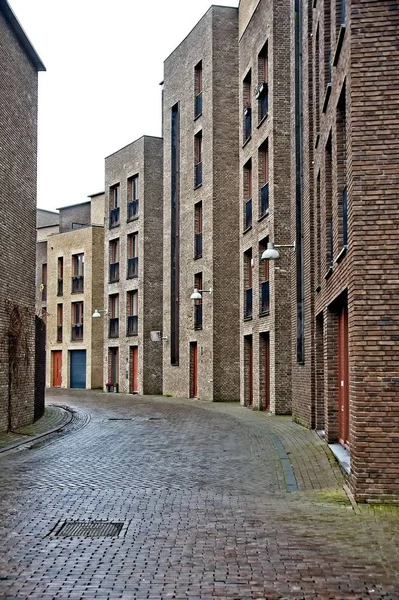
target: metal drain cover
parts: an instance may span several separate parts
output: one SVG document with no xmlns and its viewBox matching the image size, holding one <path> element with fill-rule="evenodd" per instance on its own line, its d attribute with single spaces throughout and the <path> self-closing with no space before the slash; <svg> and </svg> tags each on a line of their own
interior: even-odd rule
<svg viewBox="0 0 399 600">
<path fill-rule="evenodd" d="M 61 526 L 53 535 L 67 537 L 85 537 L 89 538 L 104 537 L 116 537 L 121 534 L 124 524 L 123 522 L 95 521 L 65 521 Z"/>
</svg>

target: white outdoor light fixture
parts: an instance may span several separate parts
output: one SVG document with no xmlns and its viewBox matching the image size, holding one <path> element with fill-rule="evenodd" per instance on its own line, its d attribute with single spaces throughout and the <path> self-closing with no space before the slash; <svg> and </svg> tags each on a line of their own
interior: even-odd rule
<svg viewBox="0 0 399 600">
<path fill-rule="evenodd" d="M 190 297 L 190 299 L 194 301 L 194 302 L 202 299 L 202 293 L 207 293 L 212 294 L 213 291 L 211 287 L 209 290 L 200 290 L 196 288 L 194 288 L 194 292 L 193 293 Z"/>
<path fill-rule="evenodd" d="M 275 244 L 272 242 L 268 242 L 267 247 L 267 249 L 262 253 L 261 260 L 275 260 L 280 258 L 280 254 L 278 250 L 275 249 L 278 248 L 293 248 L 295 251 L 295 242 L 292 244 Z"/>
<path fill-rule="evenodd" d="M 101 317 L 101 313 L 107 314 L 108 312 L 107 310 L 101 309 L 95 309 L 92 315 L 92 318 L 97 318 Z"/>
</svg>

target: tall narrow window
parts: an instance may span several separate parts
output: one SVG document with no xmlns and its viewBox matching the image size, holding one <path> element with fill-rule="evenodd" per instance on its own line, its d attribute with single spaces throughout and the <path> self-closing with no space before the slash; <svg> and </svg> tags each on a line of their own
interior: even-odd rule
<svg viewBox="0 0 399 600">
<path fill-rule="evenodd" d="M 114 294 L 109 296 L 109 337 L 114 338 L 119 336 L 119 294 Z"/>
<path fill-rule="evenodd" d="M 262 315 L 268 314 L 270 309 L 270 295 L 269 272 L 269 260 L 259 260 L 259 314 Z M 269 238 L 266 238 L 259 243 L 259 257 L 261 257 L 263 252 L 267 249 Z"/>
<path fill-rule="evenodd" d="M 324 11 L 324 76 L 324 87 L 326 88 L 331 82 L 331 11 L 330 0 L 323 3 Z"/>
<path fill-rule="evenodd" d="M 134 290 L 127 292 L 127 336 L 138 335 L 138 290 Z"/>
<path fill-rule="evenodd" d="M 347 155 L 346 150 L 347 138 L 346 115 L 346 85 L 344 83 L 337 105 L 336 121 L 337 159 L 336 173 L 337 177 L 336 185 L 337 193 L 338 212 L 341 222 L 339 227 L 342 241 L 342 246 L 346 248 L 348 241 L 348 208 L 347 185 Z"/>
<path fill-rule="evenodd" d="M 200 131 L 195 135 L 194 142 L 195 162 L 194 183 L 194 187 L 199 187 L 202 183 L 202 131 Z"/>
<path fill-rule="evenodd" d="M 323 253 L 322 251 L 321 236 L 321 183 L 320 170 L 317 175 L 316 186 L 316 196 L 315 200 L 316 208 L 315 206 L 316 218 L 315 245 L 316 273 L 316 284 L 320 285 L 321 280 L 322 276 L 321 269 L 321 257 Z"/>
<path fill-rule="evenodd" d="M 244 231 L 252 227 L 252 162 L 250 159 L 245 165 L 243 171 L 243 194 L 244 202 L 243 206 L 244 216 Z"/>
<path fill-rule="evenodd" d="M 42 274 L 41 291 L 42 301 L 46 301 L 47 299 L 47 264 L 45 263 L 43 264 L 42 265 Z"/>
<path fill-rule="evenodd" d="M 248 249 L 244 254 L 244 319 L 252 318 L 252 300 L 253 296 L 252 291 L 252 282 L 253 278 L 252 274 L 253 262 L 252 253 L 252 249 Z"/>
<path fill-rule="evenodd" d="M 258 154 L 258 159 L 259 191 L 259 218 L 263 217 L 269 213 L 269 164 L 268 141 L 266 141 L 260 146 Z"/>
<path fill-rule="evenodd" d="M 63 336 L 63 304 L 57 304 L 57 342 L 62 342 Z"/>
<path fill-rule="evenodd" d="M 127 217 L 127 221 L 132 221 L 138 217 L 139 204 L 138 189 L 138 185 L 139 181 L 138 174 L 128 179 L 128 194 Z"/>
<path fill-rule="evenodd" d="M 333 266 L 334 258 L 333 254 L 334 246 L 333 216 L 332 209 L 332 137 L 330 133 L 325 150 L 325 203 L 325 247 L 326 265 L 327 271 L 326 275 L 330 274 Z"/>
<path fill-rule="evenodd" d="M 119 239 L 115 239 L 110 241 L 109 246 L 109 282 L 111 283 L 119 281 L 119 258 L 120 248 Z"/>
<path fill-rule="evenodd" d="M 118 184 L 110 187 L 109 198 L 110 205 L 109 224 L 109 228 L 114 227 L 119 225 L 120 219 L 120 185 Z"/>
<path fill-rule="evenodd" d="M 57 267 L 58 272 L 57 291 L 57 295 L 62 297 L 63 293 L 63 257 L 59 257 Z"/>
<path fill-rule="evenodd" d="M 256 98 L 258 101 L 258 116 L 259 122 L 266 117 L 268 113 L 268 48 L 267 43 L 262 49 L 258 57 L 258 88 L 256 94 Z"/>
<path fill-rule="evenodd" d="M 127 236 L 127 262 L 128 260 L 127 269 L 127 278 L 133 278 L 138 277 L 138 233 L 134 233 Z"/>
<path fill-rule="evenodd" d="M 202 60 L 195 67 L 194 73 L 195 83 L 194 81 L 195 87 L 195 98 L 194 117 L 196 118 L 202 114 Z"/>
<path fill-rule="evenodd" d="M 243 137 L 245 141 L 250 138 L 252 130 L 252 84 L 251 71 L 250 69 L 243 82 L 243 97 L 244 117 L 243 122 L 244 126 Z"/>
<path fill-rule="evenodd" d="M 202 303 L 202 298 L 195 301 L 194 308 L 194 329 L 202 329 L 203 318 Z M 199 289 L 197 290 L 202 290 L 202 273 L 197 273 L 194 277 L 194 288 Z"/>
<path fill-rule="evenodd" d="M 72 256 L 72 293 L 82 293 L 84 289 L 84 253 L 80 253 Z"/>
<path fill-rule="evenodd" d="M 194 209 L 194 258 L 198 258 L 202 257 L 202 202 L 200 202 L 195 204 Z"/>
<path fill-rule="evenodd" d="M 118 388 L 119 382 L 119 348 L 113 347 L 108 349 L 108 379 L 110 384 Z"/>
<path fill-rule="evenodd" d="M 74 341 L 83 339 L 83 302 L 73 302 L 72 305 L 72 333 L 71 337 Z"/>
<path fill-rule="evenodd" d="M 180 266 L 180 230 L 179 226 L 180 220 L 180 115 L 179 104 L 177 103 L 171 108 L 171 169 L 170 173 L 171 179 L 171 223 L 170 234 L 171 238 L 170 251 L 170 315 L 171 329 L 170 352 L 170 363 L 173 365 L 179 365 L 179 321 L 180 311 L 179 292 L 180 282 L 179 278 Z"/>
<path fill-rule="evenodd" d="M 319 26 L 317 26 L 316 34 L 315 39 L 315 46 L 314 50 L 315 54 L 315 58 L 314 63 L 315 67 L 314 87 L 315 109 L 315 132 L 316 136 L 319 135 L 320 129 L 320 37 Z"/>
</svg>

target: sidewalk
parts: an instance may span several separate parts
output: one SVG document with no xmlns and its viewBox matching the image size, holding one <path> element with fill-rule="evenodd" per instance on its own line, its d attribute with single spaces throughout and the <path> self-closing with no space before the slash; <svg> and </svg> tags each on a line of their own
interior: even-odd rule
<svg viewBox="0 0 399 600">
<path fill-rule="evenodd" d="M 60 430 L 70 422 L 72 418 L 72 414 L 60 406 L 50 405 L 45 406 L 45 414 L 34 423 L 20 428 L 12 432 L 0 434 L 0 453 L 2 453 L 50 434 Z"/>
</svg>

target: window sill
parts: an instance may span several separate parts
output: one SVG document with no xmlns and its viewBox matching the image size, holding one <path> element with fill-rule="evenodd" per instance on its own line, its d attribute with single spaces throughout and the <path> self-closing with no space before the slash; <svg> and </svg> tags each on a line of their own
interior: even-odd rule
<svg viewBox="0 0 399 600">
<path fill-rule="evenodd" d="M 329 100 L 331 93 L 332 84 L 331 83 L 327 83 L 325 94 L 323 102 L 322 112 L 324 113 L 326 112 L 329 101 Z"/>
<path fill-rule="evenodd" d="M 324 279 L 327 280 L 330 278 L 333 272 L 333 266 L 330 266 L 327 271 L 325 275 L 324 274 Z"/>
<path fill-rule="evenodd" d="M 335 259 L 334 263 L 340 263 L 346 254 L 347 252 L 348 246 L 346 245 L 344 245 L 339 253 Z"/>
<path fill-rule="evenodd" d="M 259 317 L 271 316 L 270 315 L 270 308 L 269 310 L 265 311 L 259 313 Z"/>
<path fill-rule="evenodd" d="M 242 234 L 244 235 L 245 234 L 252 230 L 252 225 L 243 230 Z"/>
<path fill-rule="evenodd" d="M 127 333 L 126 336 L 129 337 L 137 337 L 138 335 L 138 333 Z"/>
<path fill-rule="evenodd" d="M 134 275 L 130 276 L 128 276 L 126 277 L 127 281 L 129 279 L 137 279 L 138 277 L 138 275 Z"/>
<path fill-rule="evenodd" d="M 314 291 L 317 293 L 319 293 L 321 290 L 321 286 L 320 284 L 316 286 Z"/>
<path fill-rule="evenodd" d="M 194 190 L 198 189 L 202 187 L 202 182 L 194 186 Z"/>
<path fill-rule="evenodd" d="M 316 150 L 319 144 L 320 139 L 320 135 L 319 132 L 316 136 L 315 144 L 315 148 Z"/>
<path fill-rule="evenodd" d="M 201 117 L 202 116 L 202 112 L 201 112 L 196 115 L 194 115 L 194 121 L 195 121 Z"/>
<path fill-rule="evenodd" d="M 333 66 L 337 66 L 343 43 L 344 36 L 345 34 L 346 28 L 345 24 L 341 24 L 340 27 L 337 40 L 335 52 L 333 57 L 332 64 Z"/>
<path fill-rule="evenodd" d="M 135 221 L 139 219 L 139 215 L 136 215 L 136 216 L 129 218 L 128 218 L 126 222 L 128 223 L 131 222 Z"/>
<path fill-rule="evenodd" d="M 109 229 L 112 229 L 120 226 L 120 222 L 117 222 L 119 223 L 111 224 L 109 225 Z"/>
<path fill-rule="evenodd" d="M 115 280 L 111 280 L 113 281 L 110 280 L 108 283 L 110 284 L 117 283 L 119 282 L 119 279 Z"/>
<path fill-rule="evenodd" d="M 251 139 L 252 136 L 251 135 L 247 138 L 245 138 L 247 139 L 243 142 L 242 147 L 243 148 L 248 144 Z"/>
<path fill-rule="evenodd" d="M 263 220 L 267 217 L 269 216 L 269 209 L 267 209 L 267 210 L 264 214 L 259 216 L 258 218 L 258 222 L 262 221 Z"/>
<path fill-rule="evenodd" d="M 202 258 L 202 254 L 197 254 L 199 255 L 194 255 L 194 260 L 197 260 Z"/>
<path fill-rule="evenodd" d="M 202 330 L 202 326 L 195 326 L 194 329 L 196 331 Z"/>
<path fill-rule="evenodd" d="M 257 125 L 258 130 L 259 129 L 267 119 L 269 115 L 268 113 L 262 117 L 259 121 Z"/>
<path fill-rule="evenodd" d="M 243 320 L 246 321 L 252 321 L 253 318 L 251 314 L 250 316 L 244 316 Z"/>
</svg>

